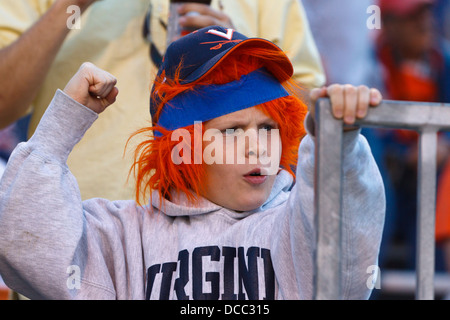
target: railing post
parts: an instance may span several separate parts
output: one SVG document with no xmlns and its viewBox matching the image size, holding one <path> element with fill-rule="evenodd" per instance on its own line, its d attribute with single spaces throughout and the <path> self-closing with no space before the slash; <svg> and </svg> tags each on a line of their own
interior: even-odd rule
<svg viewBox="0 0 450 320">
<path fill-rule="evenodd" d="M 437 167 L 436 163 L 437 147 L 437 134 L 436 130 L 425 128 L 420 132 L 419 149 L 418 176 L 418 191 L 417 234 L 416 239 L 417 243 L 416 262 L 416 299 L 425 300 L 430 300 L 434 299 L 434 282 L 435 260 L 435 223 L 436 201 L 436 181 Z"/>
<path fill-rule="evenodd" d="M 341 231 L 341 221 L 340 217 L 342 202 L 341 188 L 342 178 L 342 136 L 343 124 L 332 116 L 330 103 L 328 99 L 320 99 L 316 111 L 316 123 L 315 132 L 317 145 L 315 153 L 316 158 L 315 175 L 315 197 L 317 241 L 315 261 L 316 265 L 315 284 L 315 299 L 321 300 L 326 299 L 336 300 L 341 298 L 340 277 Z"/>
<path fill-rule="evenodd" d="M 435 247 L 436 178 L 437 170 L 436 158 L 437 152 L 437 131 L 442 130 L 450 131 L 450 105 L 435 103 L 425 103 L 390 101 L 385 101 L 377 107 L 371 108 L 366 118 L 356 121 L 356 125 L 377 127 L 410 129 L 417 130 L 420 134 L 419 148 L 418 181 L 417 246 L 416 299 L 434 299 Z M 315 299 L 341 299 L 341 268 L 340 264 L 341 244 L 341 222 L 342 200 L 341 188 L 342 182 L 342 156 L 343 122 L 334 118 L 331 112 L 331 105 L 329 99 L 321 99 L 317 102 L 315 120 L 316 152 L 315 193 L 315 219 L 317 234 L 317 238 L 315 258 Z"/>
</svg>

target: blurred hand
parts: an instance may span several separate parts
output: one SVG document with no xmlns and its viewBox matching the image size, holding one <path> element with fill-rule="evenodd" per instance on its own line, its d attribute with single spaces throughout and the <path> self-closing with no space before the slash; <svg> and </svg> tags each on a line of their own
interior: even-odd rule
<svg viewBox="0 0 450 320">
<path fill-rule="evenodd" d="M 331 102 L 333 115 L 338 119 L 343 119 L 345 124 L 351 125 L 354 124 L 355 120 L 363 118 L 367 115 L 368 109 L 381 103 L 382 99 L 381 93 L 376 89 L 370 89 L 366 86 L 361 86 L 357 87 L 350 85 L 344 85 L 334 84 L 328 87 L 324 87 L 311 90 L 310 95 L 312 102 L 311 112 L 314 117 L 315 102 L 320 98 L 329 97 Z"/>
<path fill-rule="evenodd" d="M 76 101 L 91 109 L 97 113 L 101 113 L 109 106 L 115 102 L 118 94 L 118 90 L 115 86 L 117 82 L 116 78 L 109 73 L 97 67 L 91 63 L 87 62 L 82 65 L 78 71 L 65 87 L 64 92 Z"/>
<path fill-rule="evenodd" d="M 100 0 L 59 0 L 60 2 L 65 4 L 68 8 L 70 5 L 74 5 L 79 6 L 82 12 L 86 10 L 91 4 L 97 1 L 102 1 Z"/>
<path fill-rule="evenodd" d="M 181 26 L 184 28 L 194 29 L 198 29 L 209 26 L 216 25 L 227 28 L 231 28 L 234 29 L 232 22 L 229 16 L 222 12 L 214 9 L 209 6 L 209 5 L 197 3 L 187 3 L 179 6 L 178 12 L 181 16 L 179 21 Z M 192 15 L 187 14 L 190 12 L 196 12 L 196 14 Z"/>
</svg>

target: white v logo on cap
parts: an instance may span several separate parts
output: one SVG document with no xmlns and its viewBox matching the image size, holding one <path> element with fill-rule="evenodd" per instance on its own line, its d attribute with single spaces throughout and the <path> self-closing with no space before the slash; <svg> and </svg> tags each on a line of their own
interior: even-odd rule
<svg viewBox="0 0 450 320">
<path fill-rule="evenodd" d="M 230 40 L 232 40 L 234 32 L 234 30 L 229 28 L 228 28 L 226 33 L 213 29 L 208 30 L 207 33 L 213 34 L 224 38 Z"/>
</svg>

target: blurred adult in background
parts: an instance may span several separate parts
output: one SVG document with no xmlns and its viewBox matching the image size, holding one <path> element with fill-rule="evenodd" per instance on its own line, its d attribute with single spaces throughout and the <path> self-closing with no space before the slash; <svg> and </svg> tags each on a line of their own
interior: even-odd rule
<svg viewBox="0 0 450 320">
<path fill-rule="evenodd" d="M 31 135 L 49 103 L 56 89 L 61 88 L 84 61 L 93 61 L 119 75 L 121 82 L 120 88 L 124 98 L 117 101 L 117 109 L 108 113 L 88 132 L 86 142 L 81 144 L 69 161 L 82 190 L 82 196 L 108 196 L 117 197 L 132 194 L 124 187 L 128 173 L 122 153 L 111 151 L 124 146 L 126 133 L 132 131 L 145 115 L 148 102 L 147 95 L 150 78 L 151 65 L 148 57 L 148 47 L 140 32 L 148 2 L 142 0 L 130 1 L 106 0 L 102 1 L 86 0 L 2 0 L 0 6 L 0 79 L 3 90 L 0 94 L 0 126 L 6 126 L 31 111 L 29 135 Z M 77 14 L 76 7 L 82 12 L 80 28 L 72 24 Z M 79 174 L 80 169 L 92 165 L 95 169 L 86 171 L 87 174 Z"/>
<path fill-rule="evenodd" d="M 329 0 L 325 7 L 321 2 L 313 0 L 302 0 L 325 68 L 328 83 L 350 83 L 355 85 L 364 84 L 380 88 L 385 99 L 437 102 L 448 102 L 450 97 L 448 52 L 442 37 L 440 37 L 437 27 L 441 26 L 441 34 L 445 34 L 446 21 L 442 17 L 448 15 L 441 9 L 448 8 L 448 0 Z M 386 223 L 380 255 L 380 265 L 383 270 L 387 268 L 414 268 L 416 207 L 417 134 L 401 130 L 381 130 L 364 128 L 363 133 L 368 139 L 385 181 L 387 202 Z M 382 22 L 379 30 L 367 28 L 366 23 L 370 15 L 368 8 L 373 4 L 380 6 Z M 442 167 L 448 152 L 448 144 L 445 136 L 440 136 L 439 161 Z M 393 245 L 399 240 L 407 245 L 407 255 L 400 256 Z M 450 240 L 450 218 L 445 226 Z M 436 12 L 440 17 L 441 24 L 436 24 Z M 443 197 L 449 199 L 450 187 Z M 447 213 L 450 217 L 450 203 L 449 200 Z M 448 262 L 450 267 L 450 241 Z"/>
<path fill-rule="evenodd" d="M 436 22 L 433 12 L 433 5 L 436 0 L 380 0 L 380 6 L 382 14 L 383 28 L 377 43 L 377 55 L 384 69 L 384 81 L 387 93 L 391 99 L 433 102 L 441 102 L 450 101 L 450 73 L 449 54 L 445 47 L 436 27 Z"/>
<path fill-rule="evenodd" d="M 356 86 L 361 85 L 366 85 L 370 87 L 383 87 L 381 75 L 376 57 L 374 53 L 374 41 L 379 31 L 375 28 L 368 28 L 367 23 L 373 13 L 370 9 L 373 4 L 378 4 L 377 0 L 328 0 L 325 7 L 321 1 L 313 0 L 302 0 L 310 23 L 312 32 L 322 59 L 327 80 L 327 84 L 336 83 L 348 83 Z M 363 128 L 362 133 L 370 143 L 371 149 L 379 167 L 384 181 L 386 193 L 386 209 L 385 228 L 379 258 L 379 262 L 382 269 L 389 256 L 390 242 L 394 231 L 395 215 L 395 196 L 390 178 L 384 160 L 384 146 L 383 141 L 379 139 L 377 130 L 369 128 Z M 374 296 L 379 292 L 374 291 Z"/>
<path fill-rule="evenodd" d="M 383 88 L 380 88 L 386 99 L 396 100 L 430 102 L 450 102 L 450 56 L 437 31 L 435 18 L 433 10 L 434 0 L 379 0 L 382 18 L 382 26 L 379 36 L 376 40 L 376 53 L 382 72 Z M 415 244 L 417 169 L 417 132 L 404 130 L 378 131 L 384 144 L 384 155 L 395 190 L 396 204 L 396 239 L 406 245 L 407 256 L 402 267 L 413 268 L 415 264 Z M 449 140 L 446 135 L 440 135 L 438 149 L 438 170 L 442 169 L 448 155 Z"/>
<path fill-rule="evenodd" d="M 117 76 L 120 94 L 115 106 L 103 114 L 71 154 L 68 163 L 80 186 L 82 198 L 103 197 L 113 199 L 125 199 L 133 197 L 132 183 L 125 186 L 131 164 L 131 157 L 116 151 L 124 148 L 127 138 L 134 130 L 147 124 L 150 82 L 156 71 L 154 60 L 150 58 L 148 39 L 151 43 L 152 57 L 164 54 L 166 45 L 166 29 L 169 12 L 169 0 L 10 0 L 1 0 L 0 5 L 0 82 L 2 89 L 0 96 L 0 128 L 12 123 L 28 112 L 31 112 L 29 136 L 34 132 L 36 126 L 53 96 L 56 89 L 61 88 L 86 60 Z M 194 29 L 212 24 L 235 28 L 250 37 L 263 37 L 274 42 L 287 52 L 294 64 L 296 79 L 309 88 L 324 85 L 324 77 L 320 60 L 301 4 L 295 0 L 231 0 L 223 1 L 213 0 L 211 6 L 185 4 L 183 14 L 194 10 L 200 14 L 187 16 L 182 21 L 184 25 Z M 82 14 L 79 29 L 75 21 L 77 7 Z M 148 11 L 149 23 L 146 27 L 147 33 L 144 37 L 142 32 Z"/>
<path fill-rule="evenodd" d="M 436 0 L 435 9 L 435 14 L 440 35 L 448 42 L 450 41 L 450 0 Z"/>
<path fill-rule="evenodd" d="M 373 43 L 372 39 L 374 31 L 367 28 L 367 19 L 370 17 L 366 10 L 376 1 L 372 0 L 327 0 L 325 6 L 322 1 L 312 0 L 301 0 L 306 10 L 311 29 L 322 59 L 327 80 L 327 84 L 340 83 L 346 83 L 354 85 L 363 85 L 372 86 L 376 84 L 375 61 L 373 54 Z"/>
</svg>

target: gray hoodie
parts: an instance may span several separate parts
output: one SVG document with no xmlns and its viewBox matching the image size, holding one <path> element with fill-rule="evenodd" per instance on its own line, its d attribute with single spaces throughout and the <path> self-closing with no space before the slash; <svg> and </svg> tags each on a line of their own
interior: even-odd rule
<svg viewBox="0 0 450 320">
<path fill-rule="evenodd" d="M 190 206 L 184 194 L 176 194 L 172 201 L 164 200 L 162 205 L 157 194 L 148 206 L 140 207 L 133 200 L 115 201 L 96 199 L 82 201 L 77 183 L 66 163 L 69 153 L 96 119 L 97 114 L 76 102 L 59 90 L 32 138 L 15 149 L 0 184 L 0 273 L 9 287 L 32 299 L 311 299 L 313 295 L 313 259 L 315 243 L 313 196 L 314 138 L 309 134 L 301 141 L 296 183 L 286 171 L 281 171 L 277 176 L 271 195 L 262 207 L 251 212 L 237 213 L 203 199 L 198 208 Z M 365 271 L 377 262 L 384 220 L 385 203 L 383 183 L 367 143 L 358 131 L 344 133 L 344 196 L 343 209 L 345 217 L 343 236 L 346 246 L 342 253 L 343 265 L 342 276 L 344 299 L 364 299 L 369 297 L 371 291 L 366 284 L 370 275 Z"/>
</svg>

